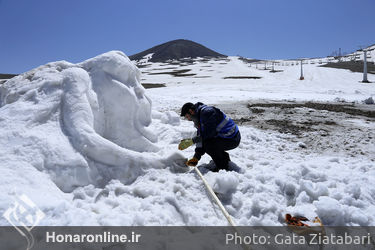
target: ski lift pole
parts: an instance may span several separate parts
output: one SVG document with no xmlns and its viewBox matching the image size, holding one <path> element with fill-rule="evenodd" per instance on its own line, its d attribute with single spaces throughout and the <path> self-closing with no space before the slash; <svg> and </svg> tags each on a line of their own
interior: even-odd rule
<svg viewBox="0 0 375 250">
<path fill-rule="evenodd" d="M 367 78 L 367 50 L 364 49 L 363 51 L 364 53 L 364 58 L 363 63 L 364 61 L 363 74 L 363 81 L 361 82 L 366 83 L 368 83 L 369 82 Z"/>
</svg>

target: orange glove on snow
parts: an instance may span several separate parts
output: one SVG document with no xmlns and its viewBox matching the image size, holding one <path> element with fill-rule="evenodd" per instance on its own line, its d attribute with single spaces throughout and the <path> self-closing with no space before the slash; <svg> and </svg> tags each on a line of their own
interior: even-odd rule
<svg viewBox="0 0 375 250">
<path fill-rule="evenodd" d="M 198 159 L 194 157 L 193 158 L 187 161 L 186 164 L 188 166 L 196 166 L 198 163 Z"/>
</svg>

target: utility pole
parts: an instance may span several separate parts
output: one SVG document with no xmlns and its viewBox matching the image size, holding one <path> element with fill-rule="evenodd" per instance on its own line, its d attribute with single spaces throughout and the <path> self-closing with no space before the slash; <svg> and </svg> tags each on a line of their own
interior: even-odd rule
<svg viewBox="0 0 375 250">
<path fill-rule="evenodd" d="M 364 59 L 363 74 L 363 81 L 361 82 L 365 83 L 369 83 L 368 79 L 367 78 L 367 50 L 365 49 L 363 49 L 364 55 Z"/>
<path fill-rule="evenodd" d="M 363 63 L 363 78 L 362 82 L 365 83 L 371 83 L 368 81 L 367 74 L 367 52 L 368 46 L 366 46 L 362 45 L 358 47 L 361 49 L 357 51 L 361 51 L 362 50 L 364 54 Z"/>
<path fill-rule="evenodd" d="M 301 58 L 301 71 L 300 80 L 304 80 L 303 71 L 303 65 L 302 67 L 303 63 L 303 61 Z"/>
</svg>

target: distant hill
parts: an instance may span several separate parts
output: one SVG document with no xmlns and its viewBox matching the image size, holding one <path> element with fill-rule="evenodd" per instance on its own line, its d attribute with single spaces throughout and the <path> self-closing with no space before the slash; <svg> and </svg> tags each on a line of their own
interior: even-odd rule
<svg viewBox="0 0 375 250">
<path fill-rule="evenodd" d="M 17 76 L 17 74 L 0 74 L 0 79 L 9 79 L 13 77 Z"/>
<path fill-rule="evenodd" d="M 2 84 L 8 80 L 9 79 L 18 75 L 14 74 L 0 74 L 0 84 Z"/>
<path fill-rule="evenodd" d="M 167 60 L 174 59 L 178 59 L 190 57 L 190 58 L 203 57 L 227 57 L 224 55 L 216 52 L 202 45 L 195 42 L 188 40 L 180 39 L 171 41 L 161 44 L 139 53 L 133 55 L 129 57 L 132 60 L 136 60 L 138 61 L 144 59 L 145 55 L 153 54 L 151 58 L 147 61 L 154 62 L 163 62 Z"/>
</svg>

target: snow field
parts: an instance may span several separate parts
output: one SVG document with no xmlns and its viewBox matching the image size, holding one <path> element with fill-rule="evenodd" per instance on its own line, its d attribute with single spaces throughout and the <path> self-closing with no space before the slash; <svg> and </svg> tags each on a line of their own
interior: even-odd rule
<svg viewBox="0 0 375 250">
<path fill-rule="evenodd" d="M 245 143 L 231 152 L 231 158 L 242 170 L 238 172 L 230 172 L 222 171 L 218 173 L 206 172 L 205 177 L 238 225 L 282 225 L 284 213 L 301 214 L 311 219 L 318 215 L 326 225 L 372 225 L 374 205 L 373 196 L 375 190 L 368 188 L 374 180 L 374 170 L 364 161 L 361 165 L 354 159 L 338 157 L 313 155 L 307 157 L 297 152 L 288 155 L 278 150 L 280 146 L 297 148 L 299 146 L 272 134 L 266 134 L 253 128 L 241 128 Z M 114 180 L 101 189 L 91 185 L 76 189 L 73 193 L 73 201 L 68 212 L 73 219 L 78 214 L 79 221 L 73 224 L 88 223 L 106 225 L 228 225 L 219 209 L 209 197 L 202 182 L 194 172 L 175 171 L 168 169 L 150 169 L 129 186 Z M 192 125 L 187 122 L 182 122 L 182 126 L 175 128 L 177 134 L 180 129 L 184 133 Z M 194 151 L 190 148 L 184 155 L 190 156 Z M 170 147 L 176 147 L 178 143 L 172 143 Z M 207 156 L 202 162 L 209 162 Z M 62 223 L 56 218 L 55 224 Z"/>
<path fill-rule="evenodd" d="M 315 101 L 342 101 L 362 103 L 366 99 L 370 97 L 375 97 L 374 89 L 371 84 L 361 83 L 362 79 L 362 73 L 354 73 L 348 70 L 319 67 L 311 64 L 304 65 L 304 74 L 305 80 L 299 81 L 300 71 L 300 65 L 288 66 L 275 66 L 275 69 L 284 71 L 270 74 L 269 70 L 263 70 L 264 64 L 259 64 L 257 70 L 253 64 L 251 67 L 240 60 L 236 57 L 229 57 L 230 61 L 223 65 L 221 61 L 211 61 L 204 63 L 197 60 L 194 64 L 176 67 L 177 70 L 190 69 L 189 73 L 195 73 L 195 76 L 187 77 L 174 77 L 168 74 L 156 75 L 151 75 L 148 73 L 172 71 L 171 69 L 163 70 L 163 67 L 171 67 L 167 64 L 155 63 L 148 67 L 142 69 L 142 82 L 153 83 L 165 83 L 169 88 L 156 88 L 147 90 L 148 95 L 153 101 L 154 108 L 158 110 L 163 110 L 167 107 L 180 108 L 186 99 L 195 102 L 203 100 L 207 103 L 221 103 L 237 101 L 245 101 L 257 99 L 272 100 Z M 229 76 L 258 76 L 262 79 L 222 79 Z M 375 82 L 375 76 L 372 74 L 368 74 L 369 81 Z"/>
<path fill-rule="evenodd" d="M 0 169 L 2 176 L 0 187 L 0 212 L 3 213 L 12 203 L 14 195 L 24 193 L 31 198 L 46 215 L 41 225 L 227 225 L 227 221 L 209 195 L 199 177 L 192 171 L 182 166 L 185 159 L 194 155 L 194 146 L 181 152 L 176 149 L 180 139 L 193 137 L 195 130 L 190 122 L 181 120 L 177 112 L 184 102 L 224 103 L 252 99 L 322 100 L 331 101 L 337 98 L 359 102 L 375 94 L 371 85 L 360 84 L 356 79 L 359 75 L 341 70 L 311 67 L 306 68 L 306 82 L 294 80 L 299 68 L 285 68 L 284 72 L 272 74 L 251 68 L 234 57 L 224 65 L 217 61 L 209 62 L 215 71 L 201 71 L 205 75 L 211 72 L 211 78 L 176 78 L 166 75 L 141 75 L 150 79 L 167 81 L 167 88 L 144 90 L 140 84 L 140 71 L 120 52 L 110 52 L 76 65 L 65 62 L 57 62 L 42 66 L 6 82 L 0 91 L 0 125 L 3 129 L 0 133 Z M 342 151 L 306 152 L 300 147 L 301 143 L 288 140 L 292 136 L 269 130 L 267 131 L 240 125 L 242 140 L 239 148 L 229 151 L 235 171 L 205 172 L 205 177 L 238 225 L 283 225 L 285 213 L 300 214 L 312 219 L 318 215 L 326 225 L 375 225 L 375 190 L 372 186 L 375 180 L 374 162 L 368 157 L 361 155 L 350 156 Z M 235 75 L 258 75 L 264 77 L 259 80 L 228 80 L 221 77 Z M 211 166 L 210 158 L 206 154 L 200 161 L 200 168 Z M 193 65 L 193 72 L 198 72 L 202 65 Z M 0 225 L 8 225 L 4 218 L 0 218 Z M 308 77 L 308 71 L 316 73 Z"/>
</svg>

